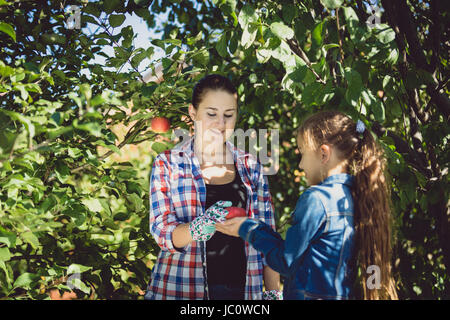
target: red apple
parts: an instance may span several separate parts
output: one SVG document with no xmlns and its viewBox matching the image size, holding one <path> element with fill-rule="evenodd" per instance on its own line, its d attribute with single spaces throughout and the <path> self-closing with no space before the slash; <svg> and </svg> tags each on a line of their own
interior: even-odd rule
<svg viewBox="0 0 450 320">
<path fill-rule="evenodd" d="M 231 219 L 237 217 L 245 217 L 247 216 L 246 212 L 243 208 L 235 207 L 229 207 L 225 209 L 230 213 L 226 216 L 226 219 Z"/>
<path fill-rule="evenodd" d="M 152 119 L 151 124 L 151 129 L 155 132 L 160 133 L 164 133 L 168 131 L 170 127 L 170 123 L 168 119 L 164 117 L 156 117 Z"/>
</svg>

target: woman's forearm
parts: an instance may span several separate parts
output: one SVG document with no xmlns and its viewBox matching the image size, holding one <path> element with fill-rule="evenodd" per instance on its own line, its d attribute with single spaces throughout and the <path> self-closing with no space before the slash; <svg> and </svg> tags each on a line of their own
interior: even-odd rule
<svg viewBox="0 0 450 320">
<path fill-rule="evenodd" d="M 280 290 L 280 274 L 275 271 L 268 266 L 265 266 L 263 272 L 265 290 L 269 291 L 272 290 Z"/>
<path fill-rule="evenodd" d="M 172 234 L 172 239 L 173 245 L 177 248 L 182 248 L 191 243 L 193 240 L 190 233 L 189 228 L 189 224 L 187 223 L 185 224 L 181 224 L 177 226 L 174 230 Z"/>
</svg>

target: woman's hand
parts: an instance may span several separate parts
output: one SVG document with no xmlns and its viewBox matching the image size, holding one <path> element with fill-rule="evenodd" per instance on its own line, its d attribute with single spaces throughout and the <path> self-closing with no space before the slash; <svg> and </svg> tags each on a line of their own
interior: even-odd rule
<svg viewBox="0 0 450 320">
<path fill-rule="evenodd" d="M 225 234 L 232 236 L 239 237 L 238 231 L 243 222 L 248 218 L 246 217 L 238 217 L 231 219 L 221 223 L 217 223 L 216 226 L 217 231 L 219 231 Z"/>
<path fill-rule="evenodd" d="M 189 229 L 192 239 L 196 241 L 207 241 L 212 237 L 216 230 L 216 223 L 223 221 L 228 213 L 224 208 L 232 206 L 232 201 L 219 201 L 206 210 L 204 214 L 194 219 L 189 225 Z"/>
</svg>

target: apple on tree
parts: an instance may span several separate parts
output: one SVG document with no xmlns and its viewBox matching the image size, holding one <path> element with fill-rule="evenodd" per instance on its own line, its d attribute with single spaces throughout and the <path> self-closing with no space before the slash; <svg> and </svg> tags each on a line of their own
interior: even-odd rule
<svg viewBox="0 0 450 320">
<path fill-rule="evenodd" d="M 151 120 L 151 130 L 158 133 L 164 133 L 168 131 L 170 127 L 170 123 L 168 119 L 164 117 L 156 117 Z"/>
</svg>

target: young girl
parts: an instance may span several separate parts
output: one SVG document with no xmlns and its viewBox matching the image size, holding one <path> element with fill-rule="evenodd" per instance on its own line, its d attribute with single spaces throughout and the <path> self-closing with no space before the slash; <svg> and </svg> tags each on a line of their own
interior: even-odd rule
<svg viewBox="0 0 450 320">
<path fill-rule="evenodd" d="M 263 280 L 267 290 L 279 290 L 279 275 L 267 266 L 261 254 L 241 239 L 216 232 L 214 224 L 225 219 L 226 207 L 232 206 L 244 208 L 248 216 L 259 219 L 274 228 L 273 206 L 266 178 L 263 174 L 261 165 L 256 158 L 235 147 L 228 139 L 234 131 L 238 110 L 236 89 L 226 77 L 213 74 L 202 78 L 194 88 L 189 113 L 195 124 L 193 137 L 172 149 L 158 155 L 153 164 L 150 183 L 150 231 L 161 249 L 156 260 L 145 298 L 152 299 L 261 299 L 263 295 Z"/>
<path fill-rule="evenodd" d="M 264 254 L 269 266 L 285 277 L 283 294 L 285 299 L 347 299 L 357 295 L 352 290 L 356 275 L 355 267 L 360 266 L 363 299 L 376 299 L 397 298 L 390 267 L 390 213 L 388 185 L 384 174 L 385 162 L 382 150 L 360 120 L 356 123 L 347 116 L 338 111 L 327 111 L 315 114 L 304 121 L 297 133 L 297 142 L 301 157 L 299 167 L 304 170 L 305 176 L 310 187 L 299 197 L 293 216 L 292 226 L 287 231 L 285 240 L 264 223 L 245 218 L 236 218 L 217 224 L 217 230 L 227 234 L 241 237 Z M 367 278 L 373 274 L 367 268 L 373 265 L 378 266 L 381 289 Z"/>
</svg>

